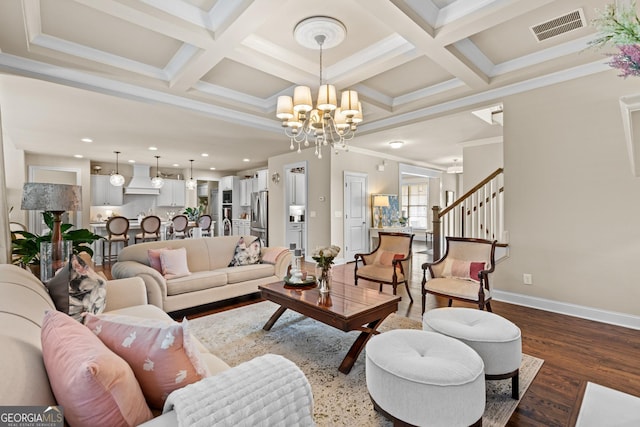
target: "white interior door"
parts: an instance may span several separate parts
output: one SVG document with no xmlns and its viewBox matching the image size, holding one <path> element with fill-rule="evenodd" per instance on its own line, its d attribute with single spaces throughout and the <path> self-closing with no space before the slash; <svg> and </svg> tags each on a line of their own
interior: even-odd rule
<svg viewBox="0 0 640 427">
<path fill-rule="evenodd" d="M 353 172 L 344 172 L 344 239 L 344 256 L 346 261 L 352 261 L 356 253 L 368 252 L 367 203 L 366 204 L 367 186 L 367 175 Z"/>
</svg>

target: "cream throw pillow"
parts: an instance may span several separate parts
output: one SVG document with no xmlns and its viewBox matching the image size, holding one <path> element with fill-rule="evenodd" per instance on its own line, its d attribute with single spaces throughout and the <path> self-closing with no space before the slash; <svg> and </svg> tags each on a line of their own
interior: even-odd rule
<svg viewBox="0 0 640 427">
<path fill-rule="evenodd" d="M 187 276 L 191 274 L 188 267 L 186 248 L 180 248 L 172 250 L 165 250 L 160 252 L 160 258 L 162 269 L 162 273 L 166 279 L 172 279 Z"/>
</svg>

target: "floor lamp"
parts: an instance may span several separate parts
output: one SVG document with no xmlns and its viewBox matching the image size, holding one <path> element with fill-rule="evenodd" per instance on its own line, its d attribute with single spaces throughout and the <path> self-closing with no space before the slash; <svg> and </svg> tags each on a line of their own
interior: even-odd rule
<svg viewBox="0 0 640 427">
<path fill-rule="evenodd" d="M 82 199 L 81 193 L 82 187 L 77 185 L 42 183 L 25 183 L 23 189 L 23 193 L 21 209 L 26 210 L 34 210 L 49 211 L 53 214 L 54 218 L 51 240 L 52 250 L 52 263 L 53 271 L 57 270 L 61 266 L 63 259 L 62 253 L 61 215 L 67 211 L 81 211 Z"/>
</svg>

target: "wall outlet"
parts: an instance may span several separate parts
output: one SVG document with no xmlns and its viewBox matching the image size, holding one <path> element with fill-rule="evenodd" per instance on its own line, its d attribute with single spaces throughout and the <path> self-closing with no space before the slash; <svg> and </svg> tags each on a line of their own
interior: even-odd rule
<svg viewBox="0 0 640 427">
<path fill-rule="evenodd" d="M 533 274 L 529 274 L 525 273 L 524 275 L 523 273 L 523 283 L 526 285 L 531 285 L 533 284 L 532 275 Z"/>
</svg>

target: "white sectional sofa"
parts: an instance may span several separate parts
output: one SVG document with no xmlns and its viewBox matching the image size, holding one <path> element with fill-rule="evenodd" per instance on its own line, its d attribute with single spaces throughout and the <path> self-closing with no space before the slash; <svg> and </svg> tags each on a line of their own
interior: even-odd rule
<svg viewBox="0 0 640 427">
<path fill-rule="evenodd" d="M 13 265 L 0 264 L 0 358 L 0 406 L 52 406 L 57 405 L 43 360 L 41 330 L 46 311 L 56 309 L 44 285 L 29 272 Z M 248 372 L 245 364 L 231 368 L 222 360 L 208 351 L 197 339 L 193 338 L 201 357 L 213 377 L 205 378 L 208 395 L 220 396 L 208 411 L 210 418 L 220 414 L 226 420 L 237 419 L 241 421 L 214 423 L 218 425 L 240 425 L 247 426 L 272 424 L 267 417 L 276 414 L 284 419 L 295 419 L 297 424 L 313 425 L 311 388 L 305 378 L 299 378 L 292 390 L 291 384 L 279 387 L 271 383 L 262 386 L 258 385 L 265 369 L 274 370 L 266 358 L 273 355 L 263 356 L 253 359 Z M 172 322 L 171 318 L 159 308 L 148 304 L 144 284 L 140 278 L 108 281 L 105 314 L 120 314 L 161 321 Z M 229 402 L 226 397 L 234 395 L 249 395 L 268 396 L 275 391 L 281 398 L 263 404 L 270 409 L 267 415 L 261 413 L 262 407 L 259 403 L 256 410 L 248 414 L 246 402 Z M 146 426 L 176 426 L 181 415 L 171 411 L 142 424 Z M 278 369 L 295 372 L 298 368 L 286 359 L 277 356 Z M 305 376 L 300 371 L 298 376 Z"/>
<path fill-rule="evenodd" d="M 278 247 L 261 249 L 263 262 L 259 264 L 232 267 L 228 266 L 233 257 L 240 236 L 218 236 L 214 237 L 148 242 L 129 246 L 120 251 L 117 262 L 112 267 L 111 272 L 114 279 L 138 277 L 143 279 L 146 286 L 149 303 L 161 308 L 167 313 L 258 292 L 258 285 L 276 282 L 283 279 L 290 263 L 291 255 L 287 249 Z M 166 248 L 174 249 L 186 247 L 188 267 L 191 275 L 167 280 L 162 274 L 150 266 L 148 250 Z M 245 241 L 252 242 L 255 236 L 245 236 Z"/>
</svg>

